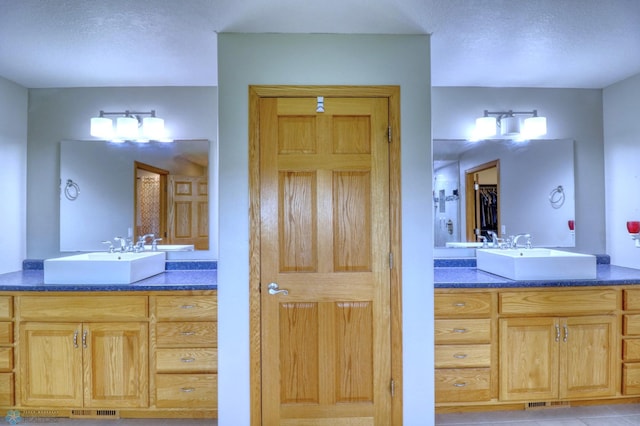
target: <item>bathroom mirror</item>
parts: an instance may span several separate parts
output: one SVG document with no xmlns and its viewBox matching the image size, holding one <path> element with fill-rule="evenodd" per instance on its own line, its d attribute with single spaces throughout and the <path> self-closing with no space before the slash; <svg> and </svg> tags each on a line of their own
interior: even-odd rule
<svg viewBox="0 0 640 426">
<path fill-rule="evenodd" d="M 208 140 L 177 140 L 172 143 L 150 142 L 146 143 L 67 140 L 60 143 L 60 252 L 101 251 L 109 247 L 101 242 L 118 236 L 137 240 L 138 236 L 151 233 L 162 239 L 158 244 L 193 247 L 194 250 L 209 250 L 209 158 L 210 144 Z"/>
<path fill-rule="evenodd" d="M 496 208 L 499 215 L 499 234 L 507 236 L 522 233 L 530 233 L 534 246 L 555 247 L 575 247 L 575 232 L 569 228 L 569 221 L 574 220 L 575 210 L 574 175 L 574 141 L 569 139 L 555 140 L 535 140 L 518 142 L 505 140 L 489 140 L 472 142 L 465 140 L 439 139 L 433 141 L 434 177 L 434 235 L 436 254 L 443 252 L 439 248 L 468 248 L 467 223 L 466 171 L 497 161 L 499 165 L 496 185 L 498 189 Z M 475 199 L 468 202 L 475 203 Z"/>
</svg>

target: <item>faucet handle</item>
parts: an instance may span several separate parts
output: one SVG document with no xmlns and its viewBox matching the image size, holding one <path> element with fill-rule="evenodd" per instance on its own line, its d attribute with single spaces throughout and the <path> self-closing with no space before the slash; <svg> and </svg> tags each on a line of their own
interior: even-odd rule
<svg viewBox="0 0 640 426">
<path fill-rule="evenodd" d="M 109 253 L 113 253 L 114 251 L 114 247 L 112 241 L 108 240 L 101 241 L 102 244 L 107 244 L 109 245 L 108 250 Z"/>
</svg>

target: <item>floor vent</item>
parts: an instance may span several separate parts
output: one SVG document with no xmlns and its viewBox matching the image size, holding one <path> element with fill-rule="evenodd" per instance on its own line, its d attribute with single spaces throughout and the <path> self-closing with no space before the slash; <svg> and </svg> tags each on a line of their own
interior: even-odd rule
<svg viewBox="0 0 640 426">
<path fill-rule="evenodd" d="M 114 410 L 72 410 L 70 418 L 107 418 L 118 419 L 119 415 L 118 411 Z"/>
<path fill-rule="evenodd" d="M 570 402 L 564 401 L 543 401 L 541 402 L 530 402 L 525 404 L 525 409 L 530 410 L 542 409 L 555 408 L 561 408 L 570 407 Z"/>
</svg>

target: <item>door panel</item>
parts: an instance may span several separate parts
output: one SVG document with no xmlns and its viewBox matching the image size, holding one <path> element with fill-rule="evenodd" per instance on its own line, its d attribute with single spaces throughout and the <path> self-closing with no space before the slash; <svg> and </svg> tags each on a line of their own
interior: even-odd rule
<svg viewBox="0 0 640 426">
<path fill-rule="evenodd" d="M 262 424 L 267 425 L 391 425 L 390 273 L 389 268 L 390 235 L 389 226 L 388 102 L 386 98 L 325 98 L 325 112 L 316 112 L 316 98 L 261 98 L 260 103 L 260 187 L 262 370 Z M 289 293 L 268 294 L 267 285 L 274 282 Z"/>
</svg>

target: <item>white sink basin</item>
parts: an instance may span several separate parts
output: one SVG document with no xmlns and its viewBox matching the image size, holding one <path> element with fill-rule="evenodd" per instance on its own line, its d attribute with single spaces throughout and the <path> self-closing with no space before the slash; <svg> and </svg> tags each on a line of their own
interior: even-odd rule
<svg viewBox="0 0 640 426">
<path fill-rule="evenodd" d="M 158 244 L 156 250 L 157 251 L 194 251 L 194 245 L 186 245 L 188 244 L 180 245 L 174 245 L 168 244 L 162 245 Z M 152 251 L 153 247 L 152 245 L 144 245 L 145 251 Z"/>
<path fill-rule="evenodd" d="M 515 280 L 558 280 L 595 279 L 597 275 L 596 256 L 550 249 L 538 248 L 524 249 L 476 249 L 477 268 L 481 270 Z"/>
<path fill-rule="evenodd" d="M 44 260 L 44 284 L 130 284 L 165 271 L 166 252 L 115 253 L 95 252 Z"/>
</svg>

